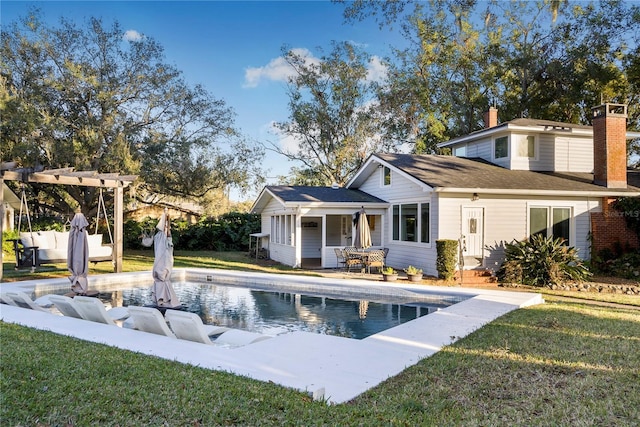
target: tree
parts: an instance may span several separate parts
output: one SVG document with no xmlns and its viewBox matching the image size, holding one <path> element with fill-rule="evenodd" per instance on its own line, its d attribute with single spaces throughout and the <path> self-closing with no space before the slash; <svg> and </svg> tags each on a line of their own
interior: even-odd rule
<svg viewBox="0 0 640 427">
<path fill-rule="evenodd" d="M 367 68 L 371 57 L 350 43 L 334 43 L 332 52 L 315 63 L 299 51 L 283 49 L 284 58 L 295 72 L 288 82 L 290 115 L 289 121 L 276 124 L 276 128 L 284 135 L 294 138 L 299 144 L 296 149 L 286 149 L 274 146 L 275 150 L 290 159 L 300 161 L 304 167 L 292 170 L 294 181 L 299 184 L 344 184 L 363 163 L 370 154 L 381 149 L 393 149 L 393 142 L 380 138 L 380 127 L 381 119 L 374 99 L 376 83 L 367 79 Z"/>
<path fill-rule="evenodd" d="M 177 68 L 164 62 L 163 48 L 152 38 L 142 35 L 127 40 L 118 22 L 107 28 L 100 19 L 92 18 L 82 27 L 62 18 L 58 27 L 49 27 L 42 23 L 38 11 L 34 9 L 27 17 L 2 29 L 0 104 L 2 116 L 1 139 L 4 159 L 20 161 L 25 167 L 43 165 L 49 168 L 73 167 L 77 169 L 140 175 L 139 195 L 148 192 L 198 199 L 211 190 L 233 185 L 246 186 L 255 175 L 263 151 L 241 137 L 233 125 L 233 111 L 221 100 L 215 98 L 199 85 L 189 86 Z M 60 188 L 41 186 L 37 190 L 46 193 L 52 209 L 65 213 L 77 203 L 86 214 L 96 206 L 95 188 L 66 188 L 73 199 L 60 200 Z"/>
<path fill-rule="evenodd" d="M 365 1 L 348 2 L 345 8 L 345 19 L 352 21 L 375 17 L 381 26 L 399 24 L 410 43 L 410 47 L 396 52 L 396 60 L 388 59 L 392 65 L 386 92 L 381 95 L 382 103 L 396 113 L 394 127 L 398 135 L 415 139 L 417 151 L 434 151 L 437 143 L 484 127 L 480 116 L 491 105 L 498 106 L 502 122 L 519 117 L 531 117 L 590 125 L 592 107 L 603 102 L 629 103 L 630 128 L 638 130 L 638 118 L 637 63 L 638 33 L 632 30 L 640 25 L 640 5 L 615 0 L 598 2 L 573 2 L 559 0 L 494 2 L 480 2 L 473 0 L 433 0 L 426 2 L 408 0 L 391 2 Z"/>
<path fill-rule="evenodd" d="M 436 144 L 456 135 L 469 133 L 477 129 L 491 97 L 496 91 L 498 68 L 495 64 L 499 61 L 501 53 L 499 39 L 492 37 L 488 43 L 482 39 L 480 31 L 473 26 L 471 14 L 472 10 L 468 5 L 453 2 L 436 9 L 417 7 L 414 13 L 403 26 L 403 31 L 411 46 L 403 50 L 396 50 L 397 61 L 391 61 L 389 80 L 379 93 L 381 102 L 394 122 L 389 128 L 405 141 L 414 143 L 414 153 L 432 153 L 436 151 Z"/>
</svg>

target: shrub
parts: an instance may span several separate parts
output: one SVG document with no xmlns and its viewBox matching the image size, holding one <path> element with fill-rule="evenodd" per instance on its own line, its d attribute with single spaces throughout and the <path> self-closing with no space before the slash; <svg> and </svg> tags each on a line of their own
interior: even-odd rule
<svg viewBox="0 0 640 427">
<path fill-rule="evenodd" d="M 614 209 L 615 209 L 623 215 L 629 229 L 634 231 L 640 240 L 640 197 L 624 197 L 616 200 L 613 204 Z"/>
<path fill-rule="evenodd" d="M 612 251 L 604 251 L 604 249 L 597 265 L 597 272 L 617 277 L 635 280 L 640 280 L 640 250 L 615 256 Z"/>
<path fill-rule="evenodd" d="M 458 242 L 454 240 L 441 239 L 436 241 L 437 257 L 436 265 L 438 273 L 438 277 L 445 280 L 451 280 L 454 278 L 458 255 Z"/>
<path fill-rule="evenodd" d="M 260 216 L 253 214 L 231 212 L 216 218 L 204 218 L 195 224 L 191 224 L 183 220 L 171 220 L 172 239 L 176 250 L 204 250 L 227 251 L 241 251 L 248 250 L 249 240 L 249 234 L 260 231 Z M 155 233 L 158 219 L 147 218 L 139 223 L 131 219 L 124 224 L 124 247 L 130 249 L 142 249 L 140 236 L 144 233 Z"/>
<path fill-rule="evenodd" d="M 539 287 L 547 285 L 560 284 L 569 281 L 585 281 L 591 274 L 578 256 L 576 248 L 563 245 L 563 239 L 559 238 L 545 237 L 541 235 L 534 235 L 528 240 L 505 244 L 505 260 L 497 274 L 498 280 L 503 283 L 520 283 Z"/>
</svg>

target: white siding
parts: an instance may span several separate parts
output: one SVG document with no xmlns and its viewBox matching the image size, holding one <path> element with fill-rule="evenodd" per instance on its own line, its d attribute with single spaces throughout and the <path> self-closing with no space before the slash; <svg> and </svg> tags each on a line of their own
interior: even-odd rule
<svg viewBox="0 0 640 427">
<path fill-rule="evenodd" d="M 581 138 L 557 137 L 555 140 L 553 170 L 559 172 L 568 172 L 589 173 L 593 173 L 593 142 L 591 138 Z"/>
<path fill-rule="evenodd" d="M 554 160 L 555 156 L 554 152 L 555 146 L 555 138 L 551 135 L 544 134 L 540 134 L 538 140 L 539 147 L 538 148 L 539 161 L 533 170 L 542 171 L 550 171 L 554 170 Z"/>
<path fill-rule="evenodd" d="M 568 172 L 577 172 L 592 173 L 594 168 L 593 149 L 593 140 L 590 138 L 582 138 L 580 139 L 573 139 L 570 143 L 569 168 Z"/>
<path fill-rule="evenodd" d="M 292 266 L 296 266 L 296 248 L 292 246 L 278 244 L 271 242 L 270 247 L 270 259 L 281 263 L 285 265 Z"/>
<path fill-rule="evenodd" d="M 543 206 L 572 207 L 573 217 L 571 233 L 573 240 L 571 244 L 579 249 L 580 258 L 588 259 L 590 255 L 588 238 L 590 227 L 590 218 L 589 211 L 600 210 L 599 199 L 588 200 L 575 198 L 524 197 L 512 198 L 504 196 L 493 196 L 481 193 L 478 201 L 472 202 L 468 195 L 440 195 L 439 204 L 440 229 L 438 235 L 438 239 L 450 239 L 459 240 L 461 233 L 461 214 L 463 206 L 478 207 L 484 207 L 484 224 L 485 267 L 497 270 L 503 261 L 504 244 L 517 240 L 522 240 L 528 237 L 528 210 L 530 205 Z"/>
<path fill-rule="evenodd" d="M 430 245 L 414 242 L 393 242 L 392 237 L 392 214 L 391 207 L 381 219 L 381 228 L 377 223 L 375 233 L 383 233 L 382 246 L 389 248 L 389 253 L 386 261 L 388 265 L 400 270 L 412 265 L 423 269 L 425 274 L 435 275 L 435 245 L 433 241 L 435 234 L 433 230 L 437 221 L 437 214 L 434 210 L 431 194 L 427 186 L 421 186 L 392 171 L 392 185 L 381 187 L 377 185 L 379 181 L 368 180 L 360 189 L 393 204 L 404 203 L 422 203 L 431 201 L 430 216 L 431 214 L 432 241 Z"/>
<path fill-rule="evenodd" d="M 466 157 L 473 158 L 481 158 L 488 161 L 492 161 L 492 141 L 489 139 L 485 140 L 475 141 L 467 144 L 467 148 Z"/>
<path fill-rule="evenodd" d="M 391 173 L 391 185 L 383 186 L 381 184 L 381 180 L 378 174 L 381 174 L 383 169 L 379 167 L 378 173 L 374 173 L 358 188 L 360 190 L 384 200 L 388 201 L 392 198 L 401 198 L 410 199 L 418 193 L 423 193 L 423 187 L 403 177 L 403 176 L 392 170 Z"/>
</svg>

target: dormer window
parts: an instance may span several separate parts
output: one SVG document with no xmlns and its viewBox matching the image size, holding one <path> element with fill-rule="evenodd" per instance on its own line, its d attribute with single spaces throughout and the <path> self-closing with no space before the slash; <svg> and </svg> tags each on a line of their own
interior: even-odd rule
<svg viewBox="0 0 640 427">
<path fill-rule="evenodd" d="M 536 158 L 536 143 L 535 136 L 529 135 L 522 138 L 518 141 L 517 152 L 518 157 L 529 158 L 531 159 Z"/>
<path fill-rule="evenodd" d="M 383 166 L 382 171 L 382 185 L 385 186 L 390 186 L 391 184 L 391 171 L 389 167 Z"/>
<path fill-rule="evenodd" d="M 508 146 L 508 136 L 503 136 L 505 137 L 500 137 L 495 139 L 494 144 L 494 159 L 499 159 L 508 157 L 509 153 Z"/>
</svg>

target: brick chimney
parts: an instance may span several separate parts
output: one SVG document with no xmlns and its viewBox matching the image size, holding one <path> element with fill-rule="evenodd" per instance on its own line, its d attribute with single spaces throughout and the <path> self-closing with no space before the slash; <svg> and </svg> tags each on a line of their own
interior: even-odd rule
<svg viewBox="0 0 640 427">
<path fill-rule="evenodd" d="M 494 107 L 490 107 L 488 111 L 484 113 L 484 117 L 485 129 L 491 128 L 497 126 L 498 122 L 498 110 Z"/>
<path fill-rule="evenodd" d="M 627 188 L 626 127 L 627 111 L 627 105 L 621 104 L 611 104 L 607 103 L 593 108 L 593 123 L 594 167 L 594 183 L 609 188 Z"/>
</svg>

